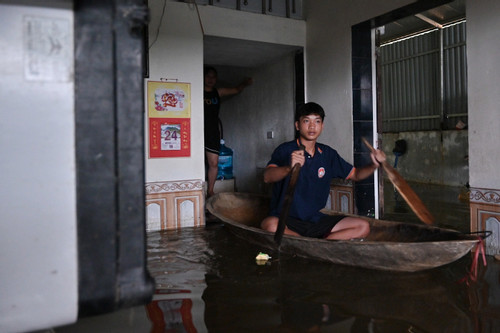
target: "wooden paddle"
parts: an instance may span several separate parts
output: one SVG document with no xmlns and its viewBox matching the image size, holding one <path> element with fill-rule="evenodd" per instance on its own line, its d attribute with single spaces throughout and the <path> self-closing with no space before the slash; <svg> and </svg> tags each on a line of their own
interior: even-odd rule
<svg viewBox="0 0 500 333">
<path fill-rule="evenodd" d="M 417 195 L 399 173 L 385 161 L 381 163 L 388 176 L 390 180 L 401 195 L 410 207 L 420 220 L 427 224 L 433 224 L 434 218 Z M 364 137 L 362 139 L 365 145 L 369 148 L 371 152 L 375 152 L 374 148 Z"/>
<path fill-rule="evenodd" d="M 291 178 L 287 190 L 285 194 L 284 200 L 280 215 L 277 229 L 274 236 L 274 239 L 278 246 L 280 246 L 281 242 L 284 232 L 288 215 L 293 198 L 294 191 L 296 182 L 301 168 L 301 165 L 298 163 L 293 166 L 291 173 Z"/>
<path fill-rule="evenodd" d="M 277 229 L 274 236 L 274 239 L 278 246 L 278 248 L 281 244 L 286 224 L 286 222 L 290 208 L 292 202 L 296 183 L 300 172 L 301 166 L 298 162 L 293 167 L 291 171 L 291 176 L 289 184 L 284 198 L 283 205 L 281 210 Z M 301 145 L 300 149 L 305 151 L 305 146 Z"/>
</svg>

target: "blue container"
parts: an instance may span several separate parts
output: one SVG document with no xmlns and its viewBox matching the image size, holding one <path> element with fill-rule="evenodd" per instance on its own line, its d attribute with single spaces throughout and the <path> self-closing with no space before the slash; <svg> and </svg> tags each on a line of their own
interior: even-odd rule
<svg viewBox="0 0 500 333">
<path fill-rule="evenodd" d="M 217 179 L 233 179 L 233 150 L 230 148 L 225 146 L 225 142 L 222 138 L 220 142 L 221 143 L 219 156 L 218 163 L 218 170 Z"/>
</svg>

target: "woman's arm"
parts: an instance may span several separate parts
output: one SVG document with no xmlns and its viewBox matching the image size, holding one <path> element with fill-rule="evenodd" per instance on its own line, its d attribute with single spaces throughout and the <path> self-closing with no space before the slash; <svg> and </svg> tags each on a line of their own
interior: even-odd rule
<svg viewBox="0 0 500 333">
<path fill-rule="evenodd" d="M 241 92 L 245 88 L 253 83 L 253 79 L 251 78 L 246 78 L 246 79 L 242 81 L 239 85 L 235 87 L 225 88 L 217 88 L 220 97 L 223 97 L 237 94 Z"/>
</svg>

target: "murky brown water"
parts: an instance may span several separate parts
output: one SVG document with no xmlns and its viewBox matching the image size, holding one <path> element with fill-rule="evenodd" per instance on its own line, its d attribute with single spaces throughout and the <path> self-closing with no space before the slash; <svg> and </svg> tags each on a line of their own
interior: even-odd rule
<svg viewBox="0 0 500 333">
<path fill-rule="evenodd" d="M 445 267 L 417 273 L 393 273 L 342 266 L 268 253 L 273 257 L 268 265 L 256 265 L 255 257 L 262 249 L 237 238 L 219 223 L 203 228 L 148 233 L 148 252 L 149 268 L 156 281 L 158 289 L 151 304 L 101 316 L 81 319 L 77 324 L 55 329 L 56 332 L 293 332 L 500 332 L 500 263 L 489 256 L 487 267 L 479 264 L 478 281 L 460 282 L 467 275 L 473 257 L 469 255 Z"/>
<path fill-rule="evenodd" d="M 375 332 L 379 333 L 404 332 L 500 332 L 500 262 L 488 256 L 486 268 L 480 263 L 476 281 L 470 280 L 469 272 L 473 259 L 471 254 L 449 265 L 428 271 L 413 273 L 395 273 L 349 267 L 291 257 L 268 252 L 234 236 L 221 224 L 212 224 L 203 228 L 148 233 L 148 265 L 158 289 L 151 304 L 97 317 L 80 319 L 77 324 L 57 329 L 56 332 L 276 332 Z M 437 224 L 463 231 L 468 231 L 467 205 L 453 203 L 449 205 L 438 204 L 429 208 L 433 214 L 445 214 L 445 218 L 437 218 Z M 273 257 L 267 265 L 256 265 L 255 257 L 262 250 Z M 395 220 L 412 215 L 403 205 L 400 212 L 393 206 L 390 212 Z M 446 199 L 442 193 L 437 197 L 431 198 L 432 202 Z M 451 192 L 452 201 L 457 197 Z"/>
<path fill-rule="evenodd" d="M 500 297 L 500 293 L 495 295 L 489 292 L 499 289 L 499 264 L 490 258 L 487 271 L 482 267 L 480 281 L 471 283 L 459 282 L 466 276 L 472 261 L 470 255 L 446 267 L 418 273 L 393 273 L 347 267 L 283 256 L 273 252 L 270 264 L 262 266 L 256 264 L 255 257 L 261 249 L 238 239 L 221 226 L 212 226 L 205 229 L 190 229 L 152 233 L 148 239 L 150 247 L 150 269 L 158 284 L 159 294 L 155 296 L 154 306 L 164 310 L 153 325 L 162 326 L 170 332 L 305 332 L 310 329 L 325 332 L 492 332 L 493 324 L 500 324 L 499 316 L 485 317 L 484 314 L 499 305 L 487 303 Z M 173 318 L 176 313 L 177 319 L 170 322 L 165 318 Z"/>
<path fill-rule="evenodd" d="M 435 219 L 435 224 L 441 227 L 454 229 L 463 232 L 468 232 L 470 229 L 470 211 L 467 197 L 468 199 L 468 189 L 464 186 L 446 186 L 408 182 L 411 187 L 426 206 Z M 384 184 L 384 191 L 385 213 L 383 219 L 394 221 L 421 223 L 418 218 L 411 210 L 402 197 L 395 191 L 393 185 L 387 181 Z"/>
</svg>

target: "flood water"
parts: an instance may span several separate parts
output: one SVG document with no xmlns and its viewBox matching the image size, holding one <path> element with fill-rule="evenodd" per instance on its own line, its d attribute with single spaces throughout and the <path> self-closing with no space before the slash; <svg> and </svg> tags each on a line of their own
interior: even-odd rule
<svg viewBox="0 0 500 333">
<path fill-rule="evenodd" d="M 222 224 L 215 222 L 206 227 L 148 233 L 148 267 L 156 282 L 157 290 L 152 303 L 106 315 L 80 319 L 77 324 L 55 329 L 50 332 L 364 332 L 500 332 L 500 262 L 487 255 L 487 267 L 479 260 L 477 274 L 469 274 L 474 257 L 470 254 L 447 266 L 416 273 L 399 273 L 371 270 L 313 261 L 269 252 L 234 236 Z M 266 265 L 258 265 L 254 258 L 259 252 L 265 252 L 273 257 Z M 452 219 L 445 220 L 461 229 L 465 227 Z"/>
<path fill-rule="evenodd" d="M 195 229 L 154 233 L 149 235 L 151 272 L 156 279 L 159 291 L 156 297 L 155 307 L 165 310 L 152 325 L 165 326 L 166 332 L 192 332 L 186 327 L 195 327 L 197 332 L 304 332 L 310 331 L 333 332 L 493 332 L 494 323 L 499 330 L 500 319 L 483 317 L 482 312 L 494 304 L 495 297 L 490 287 L 499 291 L 499 263 L 489 260 L 487 273 L 481 269 L 481 279 L 475 282 L 465 280 L 473 259 L 468 256 L 446 267 L 418 273 L 391 273 L 329 264 L 269 253 L 273 257 L 268 265 L 256 265 L 255 256 L 263 249 L 244 242 L 230 234 L 222 226 L 212 226 L 206 229 Z M 183 316 L 182 306 L 191 311 Z M 170 294 L 171 290 L 177 290 L 177 295 Z M 178 320 L 167 322 L 167 318 Z"/>
<path fill-rule="evenodd" d="M 464 232 L 470 231 L 470 210 L 468 202 L 468 189 L 464 186 L 447 186 L 412 182 L 408 182 L 411 187 L 434 217 L 436 225 L 445 228 L 449 228 Z M 421 223 L 418 218 L 400 195 L 395 191 L 393 186 L 390 182 L 386 181 L 384 185 L 384 204 L 385 210 L 383 219 L 395 221 Z"/>
<path fill-rule="evenodd" d="M 313 261 L 266 252 L 273 257 L 266 265 L 258 265 L 254 258 L 263 249 L 236 238 L 221 224 L 213 224 L 203 228 L 148 233 L 148 252 L 149 268 L 156 281 L 157 291 L 151 304 L 96 317 L 81 319 L 77 324 L 56 329 L 55 332 L 433 332 L 498 332 L 500 328 L 500 263 L 489 256 L 487 266 L 479 265 L 477 281 L 471 281 L 468 274 L 473 258 L 469 255 L 445 267 L 417 273 L 397 273 L 363 269 Z"/>
</svg>

